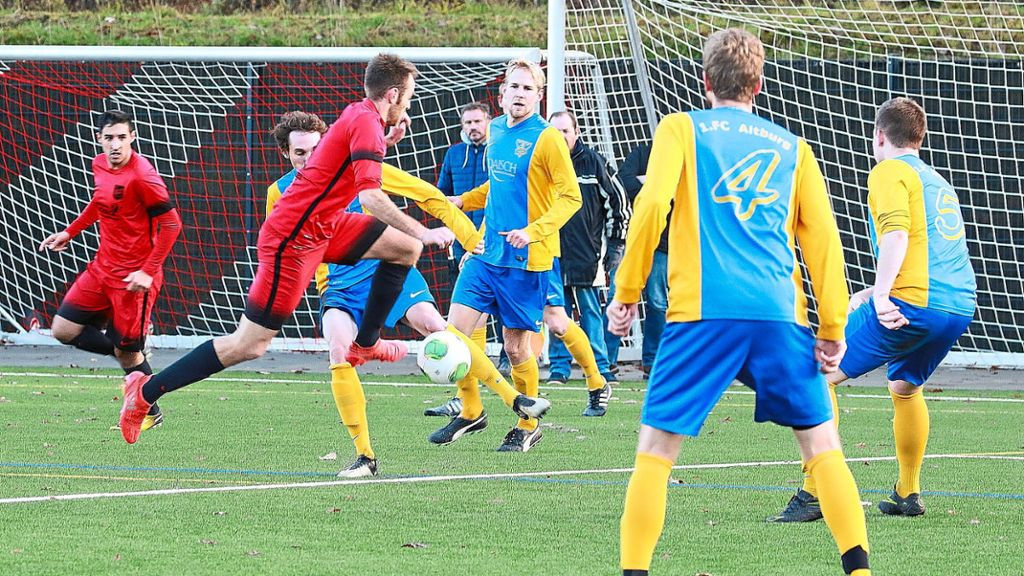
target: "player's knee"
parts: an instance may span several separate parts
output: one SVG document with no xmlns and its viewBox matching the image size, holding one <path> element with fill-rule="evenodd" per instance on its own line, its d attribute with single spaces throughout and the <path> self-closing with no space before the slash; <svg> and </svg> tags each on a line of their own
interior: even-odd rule
<svg viewBox="0 0 1024 576">
<path fill-rule="evenodd" d="M 346 357 L 351 345 L 351 339 L 342 341 L 332 342 L 329 345 L 329 360 L 332 365 L 339 364 L 346 362 Z"/>
<path fill-rule="evenodd" d="M 920 392 L 921 388 L 920 386 L 916 386 L 906 381 L 900 380 L 895 381 L 890 381 L 888 386 L 890 391 L 895 394 L 902 396 L 909 396 Z"/>
<path fill-rule="evenodd" d="M 423 248 L 423 244 L 418 240 L 410 236 L 403 236 L 395 253 L 394 263 L 411 266 L 415 265 L 419 258 Z"/>
<path fill-rule="evenodd" d="M 544 315 L 544 322 L 548 327 L 551 334 L 558 339 L 562 339 L 565 335 L 568 329 L 568 319 L 564 312 L 561 313 L 548 310 L 552 309 L 546 309 Z"/>
<path fill-rule="evenodd" d="M 59 328 L 55 325 L 52 329 L 52 336 L 60 342 L 67 345 L 73 344 L 79 333 L 79 332 L 65 328 Z"/>
</svg>

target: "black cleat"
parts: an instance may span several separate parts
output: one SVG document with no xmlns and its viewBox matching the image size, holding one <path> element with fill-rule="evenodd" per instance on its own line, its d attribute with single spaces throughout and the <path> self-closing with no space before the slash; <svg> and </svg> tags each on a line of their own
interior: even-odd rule
<svg viewBox="0 0 1024 576">
<path fill-rule="evenodd" d="M 431 434 L 428 439 L 431 443 L 439 445 L 446 445 L 456 441 L 463 436 L 481 431 L 487 427 L 487 418 L 486 413 L 482 413 L 478 418 L 471 420 L 456 416 L 445 426 Z"/>
<path fill-rule="evenodd" d="M 891 495 L 885 499 L 879 502 L 878 507 L 883 514 L 897 516 L 919 516 L 925 514 L 925 509 L 919 493 L 912 493 L 905 497 L 900 497 L 897 491 L 894 489 Z"/>
<path fill-rule="evenodd" d="M 424 411 L 424 416 L 442 416 L 452 418 L 458 416 L 462 409 L 462 400 L 455 396 L 441 405 L 426 409 Z"/>
<path fill-rule="evenodd" d="M 551 386 L 557 386 L 566 384 L 569 379 L 569 377 L 565 375 L 556 373 L 553 373 L 549 375 L 546 385 Z"/>
<path fill-rule="evenodd" d="M 823 518 L 820 506 L 819 500 L 801 488 L 790 500 L 786 507 L 780 514 L 766 518 L 766 522 L 775 523 L 812 522 Z"/>
<path fill-rule="evenodd" d="M 600 417 L 606 414 L 608 402 L 612 393 L 610 385 L 606 382 L 603 388 L 589 391 L 588 407 L 583 411 L 582 415 L 589 417 Z"/>
<path fill-rule="evenodd" d="M 540 419 L 546 414 L 551 405 L 550 401 L 543 398 L 532 398 L 523 394 L 519 394 L 515 399 L 512 408 L 515 413 L 521 418 L 525 420 L 535 418 Z"/>
<path fill-rule="evenodd" d="M 378 467 L 378 461 L 374 458 L 370 458 L 365 455 L 360 454 L 356 460 L 347 468 L 340 471 L 337 475 L 338 478 L 355 478 L 376 476 Z"/>
<path fill-rule="evenodd" d="M 498 452 L 524 452 L 528 451 L 542 439 L 542 433 L 539 427 L 532 431 L 528 431 L 519 427 L 515 427 L 510 430 L 505 437 L 502 444 L 497 449 Z"/>
</svg>

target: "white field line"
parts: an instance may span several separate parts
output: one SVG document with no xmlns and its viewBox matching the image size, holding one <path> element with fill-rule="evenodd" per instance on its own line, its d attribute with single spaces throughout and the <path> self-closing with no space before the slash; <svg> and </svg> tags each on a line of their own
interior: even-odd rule
<svg viewBox="0 0 1024 576">
<path fill-rule="evenodd" d="M 164 489 L 138 491 L 87 493 L 7 498 L 0 499 L 0 505 L 41 502 L 102 499 L 141 496 L 161 496 L 185 494 L 254 491 L 359 485 L 416 484 L 453 481 L 506 479 L 631 473 L 634 468 L 607 468 L 605 469 L 541 471 L 535 472 L 423 476 L 410 477 L 355 479 L 328 481 L 237 485 L 213 487 Z M 791 466 L 801 465 L 802 461 L 766 461 L 679 465 L 673 466 L 673 470 L 688 470 Z M 1018 452 L 947 454 L 925 455 L 926 459 L 1005 459 L 1024 460 L 1024 453 Z M 877 457 L 847 458 L 847 462 L 883 462 L 896 460 L 895 456 Z"/>
<path fill-rule="evenodd" d="M 53 377 L 83 380 L 92 379 L 123 380 L 123 376 L 100 374 L 65 374 L 38 372 L 0 372 L 0 377 Z M 942 396 L 931 394 L 926 396 L 926 401 L 980 402 L 1024 404 L 1024 398 L 999 398 L 964 396 Z M 407 382 L 361 381 L 366 386 L 425 388 L 452 388 L 455 384 L 438 384 L 430 382 Z M 325 379 L 316 380 L 298 379 L 260 379 L 257 384 L 300 384 L 323 385 L 329 383 L 325 374 Z M 853 394 L 838 392 L 837 396 L 846 398 L 879 399 L 891 400 L 891 396 L 887 394 Z M 223 383 L 253 383 L 254 379 L 231 377 L 210 377 L 204 381 Z M 542 391 L 568 391 L 577 392 L 587 390 L 582 386 L 544 386 Z M 738 385 L 734 385 L 727 389 L 725 394 L 754 395 L 755 393 Z M 20 387 L 32 387 L 27 384 Z"/>
</svg>

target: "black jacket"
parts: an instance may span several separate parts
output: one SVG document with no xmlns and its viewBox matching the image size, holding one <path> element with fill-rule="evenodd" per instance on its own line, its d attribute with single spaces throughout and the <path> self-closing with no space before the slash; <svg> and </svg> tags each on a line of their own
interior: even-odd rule
<svg viewBox="0 0 1024 576">
<path fill-rule="evenodd" d="M 631 206 L 626 200 L 624 190 L 615 175 L 614 167 L 597 152 L 579 140 L 571 152 L 571 157 L 583 200 L 582 206 L 560 230 L 561 266 L 563 280 L 566 286 L 592 286 L 595 281 L 604 239 L 621 242 L 625 237 Z"/>
<path fill-rule="evenodd" d="M 651 150 L 651 144 L 641 144 L 631 151 L 623 162 L 619 173 L 619 177 L 626 192 L 630 207 L 634 202 L 636 197 L 643 185 L 636 176 L 646 174 Z M 668 237 L 669 231 L 667 223 L 658 245 L 657 250 L 664 253 L 668 253 Z M 668 222 L 671 222 L 671 211 L 668 217 Z"/>
</svg>

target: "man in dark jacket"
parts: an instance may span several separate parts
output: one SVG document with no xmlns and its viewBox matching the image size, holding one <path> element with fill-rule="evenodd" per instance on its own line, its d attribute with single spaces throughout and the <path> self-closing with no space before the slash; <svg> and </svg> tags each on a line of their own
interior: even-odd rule
<svg viewBox="0 0 1024 576">
<path fill-rule="evenodd" d="M 668 300 L 667 264 L 668 254 L 668 230 L 666 226 L 654 255 L 653 265 L 644 289 L 645 309 L 645 318 L 643 328 L 642 357 L 642 369 L 646 379 L 653 364 L 665 325 Z M 644 184 L 652 145 L 648 143 L 637 146 L 632 150 L 623 162 L 619 176 L 626 193 L 628 203 L 631 207 L 634 200 Z M 608 332 L 605 336 L 610 365 L 617 365 L 620 338 Z M 610 275 L 613 280 L 620 257 L 622 245 L 620 243 L 618 257 L 609 268 Z M 608 301 L 614 299 L 614 283 L 610 287 Z"/>
<path fill-rule="evenodd" d="M 570 112 L 557 112 L 550 117 L 550 122 L 566 139 L 583 199 L 583 206 L 560 230 L 561 257 L 560 265 L 565 295 L 565 307 L 570 317 L 576 310 L 582 328 L 589 338 L 599 370 L 606 380 L 615 381 L 614 375 L 610 372 L 604 335 L 603 314 L 596 284 L 603 244 L 607 241 L 608 249 L 612 251 L 615 243 L 622 244 L 628 222 L 629 208 L 623 188 L 614 175 L 614 168 L 596 151 L 581 141 L 576 117 Z M 549 382 L 564 382 L 570 375 L 570 354 L 560 340 L 552 338 L 549 349 L 549 357 L 551 362 Z"/>
<path fill-rule="evenodd" d="M 463 107 L 461 111 L 461 141 L 450 147 L 445 155 L 436 186 L 447 196 L 458 196 L 486 182 L 488 177 L 485 156 L 487 127 L 491 117 L 489 108 L 485 103 L 473 102 Z M 483 221 L 483 209 L 466 213 L 478 229 Z M 454 246 L 454 262 L 459 262 L 464 251 L 461 246 Z"/>
</svg>

